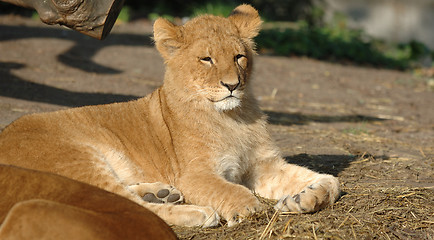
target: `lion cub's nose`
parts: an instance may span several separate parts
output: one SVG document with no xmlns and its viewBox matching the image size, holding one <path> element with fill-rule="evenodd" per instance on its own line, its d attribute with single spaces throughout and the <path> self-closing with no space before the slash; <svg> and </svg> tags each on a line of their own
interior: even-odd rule
<svg viewBox="0 0 434 240">
<path fill-rule="evenodd" d="M 235 90 L 240 84 L 239 80 L 236 84 L 231 84 L 225 83 L 222 81 L 219 82 L 231 92 Z"/>
</svg>

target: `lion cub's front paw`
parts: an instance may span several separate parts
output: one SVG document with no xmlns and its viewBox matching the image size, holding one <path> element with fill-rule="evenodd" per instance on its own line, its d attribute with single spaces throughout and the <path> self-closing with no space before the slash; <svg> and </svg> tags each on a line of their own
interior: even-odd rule
<svg viewBox="0 0 434 240">
<path fill-rule="evenodd" d="M 299 193 L 292 196 L 288 195 L 280 199 L 275 206 L 275 210 L 298 212 L 303 213 L 314 212 L 319 210 L 330 204 L 334 203 L 340 195 L 339 185 L 339 181 L 334 177 L 330 175 L 324 175 L 318 181 L 306 187 Z"/>
<path fill-rule="evenodd" d="M 128 186 L 131 190 L 139 195 L 144 201 L 154 203 L 170 203 L 174 204 L 183 203 L 184 199 L 180 191 L 170 185 L 159 182 L 153 183 L 139 183 L 132 185 Z"/>
<path fill-rule="evenodd" d="M 232 202 L 226 202 L 222 204 L 226 206 L 226 208 L 223 208 L 222 215 L 227 221 L 229 227 L 233 226 L 243 221 L 244 218 L 249 216 L 258 211 L 262 208 L 258 199 L 251 193 L 248 197 L 242 198 L 235 198 L 230 201 Z"/>
</svg>

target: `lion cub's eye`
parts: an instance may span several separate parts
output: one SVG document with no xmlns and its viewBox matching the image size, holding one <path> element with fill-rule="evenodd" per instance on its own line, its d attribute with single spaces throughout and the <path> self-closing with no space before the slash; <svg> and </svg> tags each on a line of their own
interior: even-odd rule
<svg viewBox="0 0 434 240">
<path fill-rule="evenodd" d="M 211 57 L 202 57 L 204 58 L 200 58 L 201 63 L 202 62 L 210 65 L 213 64 L 213 61 Z"/>
<path fill-rule="evenodd" d="M 245 55 L 239 54 L 234 57 L 235 62 L 243 69 L 245 69 L 247 66 L 247 57 Z"/>
<path fill-rule="evenodd" d="M 239 54 L 235 56 L 236 61 L 237 60 L 244 57 L 247 57 L 241 54 Z"/>
</svg>

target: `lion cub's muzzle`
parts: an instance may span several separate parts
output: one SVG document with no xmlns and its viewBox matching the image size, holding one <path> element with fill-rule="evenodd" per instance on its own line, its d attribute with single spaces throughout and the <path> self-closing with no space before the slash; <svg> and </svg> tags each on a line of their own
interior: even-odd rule
<svg viewBox="0 0 434 240">
<path fill-rule="evenodd" d="M 225 94 L 223 94 L 215 101 L 213 101 L 215 106 L 216 110 L 221 111 L 226 111 L 231 110 L 241 105 L 242 92 L 241 85 L 242 87 L 241 81 L 238 80 L 237 82 L 228 82 L 220 81 L 220 83 L 225 89 L 224 91 L 220 91 Z"/>
<path fill-rule="evenodd" d="M 232 96 L 232 92 L 237 89 L 240 85 L 241 83 L 239 79 L 238 82 L 235 84 L 230 83 L 226 83 L 222 81 L 220 81 L 220 84 L 227 88 L 231 93 Z"/>
</svg>

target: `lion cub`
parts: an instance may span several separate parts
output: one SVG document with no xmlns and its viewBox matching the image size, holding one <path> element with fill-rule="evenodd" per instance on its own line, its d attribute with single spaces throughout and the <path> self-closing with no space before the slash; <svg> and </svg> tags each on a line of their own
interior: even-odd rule
<svg viewBox="0 0 434 240">
<path fill-rule="evenodd" d="M 248 5 L 241 5 L 227 18 L 205 15 L 193 19 L 182 26 L 176 26 L 164 19 L 158 19 L 154 25 L 155 44 L 165 61 L 166 69 L 164 84 L 150 95 L 135 101 L 105 105 L 84 107 L 48 113 L 25 116 L 10 124 L 0 135 L 0 162 L 55 173 L 105 189 L 123 196 L 153 211 L 169 224 L 207 227 L 219 224 L 220 216 L 227 220 L 230 227 L 259 209 L 260 205 L 253 192 L 265 198 L 280 199 L 275 207 L 284 211 L 313 212 L 333 203 L 339 197 L 339 182 L 334 176 L 314 172 L 302 167 L 285 163 L 266 129 L 266 116 L 261 112 L 249 86 L 254 52 L 254 38 L 260 30 L 261 21 L 256 10 Z M 171 204 L 185 200 L 187 204 Z"/>
</svg>

